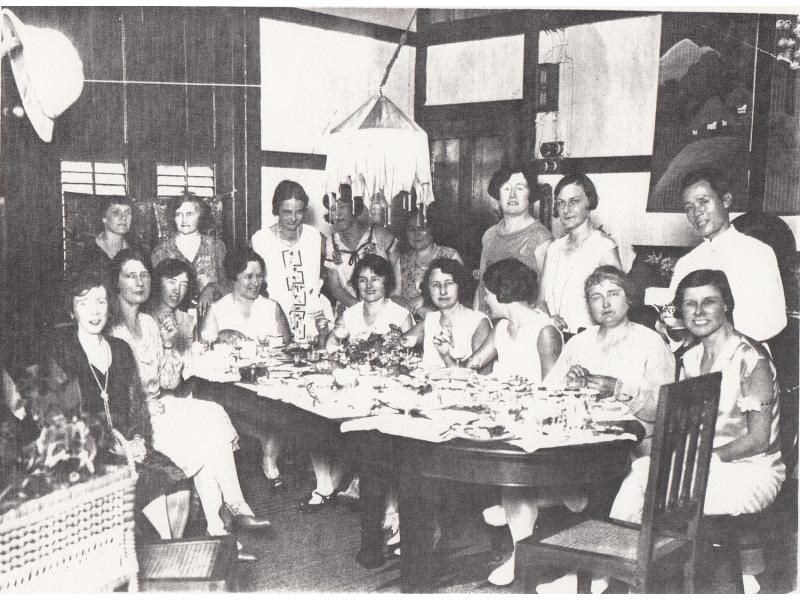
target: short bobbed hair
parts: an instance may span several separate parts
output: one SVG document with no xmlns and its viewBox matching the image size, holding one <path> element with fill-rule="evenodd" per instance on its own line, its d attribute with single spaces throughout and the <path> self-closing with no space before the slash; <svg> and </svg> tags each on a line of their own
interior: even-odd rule
<svg viewBox="0 0 800 600">
<path fill-rule="evenodd" d="M 430 306 L 434 306 L 430 293 L 429 288 L 432 276 L 434 270 L 438 269 L 445 274 L 451 275 L 458 288 L 458 301 L 463 304 L 467 304 L 472 294 L 472 279 L 471 275 L 463 264 L 451 258 L 437 258 L 431 262 L 426 270 L 421 283 L 421 292 L 425 305 Z"/>
<path fill-rule="evenodd" d="M 73 310 L 73 302 L 78 298 L 83 296 L 92 289 L 101 287 L 105 289 L 109 300 L 111 295 L 108 273 L 102 270 L 96 269 L 86 269 L 73 274 L 69 279 L 64 281 L 62 302 L 68 316 Z"/>
<path fill-rule="evenodd" d="M 689 172 L 682 178 L 680 187 L 681 195 L 689 187 L 699 182 L 703 181 L 707 182 L 720 199 L 726 194 L 731 192 L 730 181 L 728 175 L 723 171 L 719 169 L 711 167 L 694 169 Z"/>
<path fill-rule="evenodd" d="M 302 202 L 307 209 L 309 202 L 309 198 L 303 187 L 297 182 L 290 180 L 282 180 L 275 188 L 272 200 L 272 214 L 278 216 L 280 205 L 285 201 L 293 198 Z"/>
<path fill-rule="evenodd" d="M 628 304 L 632 305 L 637 295 L 636 287 L 624 272 L 615 267 L 608 265 L 604 265 L 595 269 L 587 278 L 584 285 L 585 298 L 588 304 L 591 289 L 596 286 L 604 282 L 608 281 L 618 286 L 624 290 Z"/>
<path fill-rule="evenodd" d="M 531 204 L 533 204 L 533 200 L 535 188 L 537 181 L 535 174 L 531 173 L 525 166 L 518 164 L 503 164 L 492 176 L 487 187 L 488 194 L 493 198 L 498 201 L 500 200 L 500 189 L 511 177 L 514 173 L 521 173 L 525 179 L 527 184 L 531 191 Z"/>
<path fill-rule="evenodd" d="M 483 276 L 483 282 L 486 289 L 496 295 L 499 303 L 506 304 L 516 302 L 530 303 L 538 296 L 538 278 L 536 273 L 516 258 L 507 258 L 494 263 L 487 268 Z"/>
<path fill-rule="evenodd" d="M 226 277 L 231 281 L 235 281 L 239 274 L 245 271 L 249 262 L 256 262 L 260 264 L 262 269 L 262 273 L 266 276 L 266 270 L 265 263 L 262 257 L 251 248 L 247 247 L 237 248 L 228 252 L 223 260 L 223 269 Z"/>
<path fill-rule="evenodd" d="M 154 308 L 160 299 L 161 287 L 161 283 L 163 279 L 173 278 L 183 273 L 187 274 L 188 280 L 188 290 L 180 307 L 181 311 L 187 309 L 190 297 L 194 290 L 195 282 L 194 272 L 191 265 L 187 262 L 181 259 L 175 258 L 166 258 L 160 262 L 153 270 L 151 281 L 151 286 L 150 303 Z"/>
<path fill-rule="evenodd" d="M 375 254 L 367 254 L 357 262 L 350 278 L 350 284 L 355 291 L 358 298 L 360 299 L 358 287 L 358 280 L 364 270 L 368 269 L 384 280 L 385 295 L 388 296 L 395 287 L 395 277 L 394 272 L 389 262 L 384 258 Z"/>
<path fill-rule="evenodd" d="M 169 222 L 174 229 L 178 229 L 175 223 L 175 213 L 185 202 L 193 203 L 199 215 L 198 226 L 198 231 L 205 231 L 208 225 L 210 209 L 208 203 L 202 198 L 191 192 L 187 192 L 180 196 L 175 198 L 171 198 L 168 202 L 167 209 L 167 217 Z"/>
<path fill-rule="evenodd" d="M 577 185 L 581 187 L 586 195 L 589 203 L 589 209 L 593 210 L 597 208 L 599 202 L 599 198 L 594 184 L 588 176 L 582 173 L 566 174 L 557 184 L 553 192 L 554 204 L 554 213 L 557 217 L 557 205 L 555 200 L 562 189 L 569 185 Z"/>
<path fill-rule="evenodd" d="M 728 319 L 733 324 L 733 317 L 732 315 L 735 304 L 733 294 L 731 290 L 729 282 L 724 272 L 720 270 L 703 269 L 694 271 L 688 274 L 679 282 L 673 303 L 677 310 L 679 310 L 682 318 L 682 307 L 686 290 L 689 288 L 699 287 L 709 285 L 714 286 L 719 292 L 728 310 Z"/>
</svg>

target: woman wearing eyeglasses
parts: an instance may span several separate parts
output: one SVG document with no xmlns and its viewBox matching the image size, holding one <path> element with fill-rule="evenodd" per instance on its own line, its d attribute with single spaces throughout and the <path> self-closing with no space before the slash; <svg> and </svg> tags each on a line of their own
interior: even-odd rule
<svg viewBox="0 0 800 600">
<path fill-rule="evenodd" d="M 420 287 L 425 306 L 430 309 L 423 320 L 416 324 L 403 338 L 403 344 L 409 348 L 422 344 L 423 348 L 422 364 L 432 367 L 453 367 L 458 366 L 459 361 L 466 359 L 481 346 L 492 328 L 486 315 L 466 307 L 463 303 L 471 290 L 469 273 L 461 263 L 451 258 L 437 258 L 432 261 L 425 273 Z"/>
<path fill-rule="evenodd" d="M 527 174 L 525 168 L 512 166 L 503 166 L 492 176 L 487 189 L 490 196 L 498 201 L 502 219 L 483 234 L 479 269 L 481 282 L 476 291 L 473 308 L 488 314 L 489 310 L 486 300 L 486 292 L 481 279 L 487 268 L 498 261 L 508 258 L 516 258 L 540 276 L 545 252 L 552 239 L 552 233 L 532 216 L 529 209 L 532 190 L 536 182 L 535 177 Z"/>
<path fill-rule="evenodd" d="M 539 298 L 540 306 L 549 312 L 557 326 L 569 337 L 581 329 L 590 327 L 593 323 L 584 295 L 584 284 L 588 276 L 599 266 L 608 265 L 623 271 L 616 242 L 595 226 L 590 219 L 591 211 L 598 206 L 598 196 L 593 183 L 585 174 L 568 174 L 560 180 L 554 191 L 554 203 L 559 219 L 566 234 L 552 243 L 546 253 Z"/>
</svg>

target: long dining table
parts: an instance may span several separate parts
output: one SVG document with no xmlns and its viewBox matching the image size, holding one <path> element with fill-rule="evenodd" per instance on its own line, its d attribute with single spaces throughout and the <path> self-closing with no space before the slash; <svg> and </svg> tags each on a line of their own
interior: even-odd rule
<svg viewBox="0 0 800 600">
<path fill-rule="evenodd" d="M 386 494 L 391 485 L 398 489 L 401 539 L 400 584 L 402 592 L 424 593 L 434 591 L 439 575 L 434 544 L 436 506 L 442 487 L 454 483 L 532 488 L 538 493 L 586 493 L 618 483 L 629 470 L 631 450 L 636 440 L 622 439 L 587 444 L 542 448 L 530 453 L 505 442 L 453 440 L 438 443 L 368 430 L 341 433 L 342 419 L 325 417 L 286 401 L 273 398 L 258 386 L 231 382 L 221 383 L 196 379 L 195 396 L 216 401 L 225 408 L 238 430 L 246 435 L 254 435 L 266 428 L 280 430 L 301 449 L 335 451 L 346 457 L 353 469 L 360 473 L 361 547 L 354 559 L 367 568 L 379 567 L 385 562 L 382 525 Z M 633 421 L 631 431 L 639 437 L 642 432 Z"/>
</svg>

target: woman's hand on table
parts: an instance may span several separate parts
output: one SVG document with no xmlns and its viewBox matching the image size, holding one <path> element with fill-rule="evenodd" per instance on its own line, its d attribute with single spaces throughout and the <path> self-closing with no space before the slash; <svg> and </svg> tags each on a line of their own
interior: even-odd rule
<svg viewBox="0 0 800 600">
<path fill-rule="evenodd" d="M 148 409 L 151 416 L 158 416 L 164 414 L 165 410 L 165 406 L 161 400 L 156 399 L 148 401 Z"/>
<path fill-rule="evenodd" d="M 584 379 L 586 388 L 597 390 L 600 398 L 606 397 L 614 395 L 617 383 L 617 379 L 609 376 L 597 375 L 587 373 Z"/>
<path fill-rule="evenodd" d="M 580 365 L 576 364 L 571 366 L 567 373 L 566 380 L 568 388 L 581 388 L 586 387 L 586 377 L 590 374 L 589 371 Z"/>
</svg>

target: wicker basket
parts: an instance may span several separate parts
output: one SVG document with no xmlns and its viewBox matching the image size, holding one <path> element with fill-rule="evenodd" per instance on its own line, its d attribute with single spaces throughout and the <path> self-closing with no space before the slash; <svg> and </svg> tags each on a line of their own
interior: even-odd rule
<svg viewBox="0 0 800 600">
<path fill-rule="evenodd" d="M 128 466 L 106 467 L 105 473 L 91 480 L 25 503 L 0 516 L 0 594 L 11 592 L 68 592 L 111 591 L 127 582 L 129 591 L 138 591 L 138 567 L 134 544 L 134 500 L 136 472 L 130 457 Z"/>
</svg>

